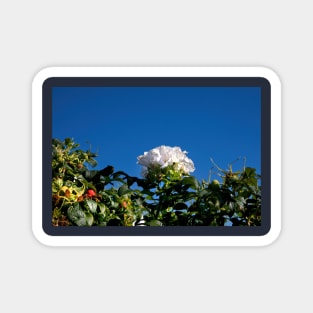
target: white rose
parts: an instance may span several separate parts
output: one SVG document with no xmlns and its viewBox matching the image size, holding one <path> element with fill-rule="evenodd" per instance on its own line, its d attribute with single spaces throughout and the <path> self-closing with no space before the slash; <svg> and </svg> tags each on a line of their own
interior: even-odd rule
<svg viewBox="0 0 313 313">
<path fill-rule="evenodd" d="M 155 166 L 160 166 L 161 168 L 165 168 L 174 164 L 176 165 L 178 170 L 183 172 L 184 174 L 188 174 L 194 171 L 195 169 L 193 161 L 186 156 L 187 152 L 186 151 L 182 151 L 180 147 L 171 147 L 162 145 L 151 150 L 137 157 L 138 162 L 137 163 L 143 166 L 142 173 L 145 177 L 149 169 Z"/>
</svg>

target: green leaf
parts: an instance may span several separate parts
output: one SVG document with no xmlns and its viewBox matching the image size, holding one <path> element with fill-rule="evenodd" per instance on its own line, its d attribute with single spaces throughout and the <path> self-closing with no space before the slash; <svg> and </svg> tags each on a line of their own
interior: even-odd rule
<svg viewBox="0 0 313 313">
<path fill-rule="evenodd" d="M 67 213 L 70 220 L 78 226 L 86 226 L 87 224 L 86 215 L 84 212 L 80 207 L 78 203 L 77 203 L 73 206 L 69 207 Z"/>
<path fill-rule="evenodd" d="M 114 171 L 114 167 L 110 165 L 108 165 L 108 166 L 99 171 L 98 174 L 101 176 L 107 176 L 111 175 Z"/>
<path fill-rule="evenodd" d="M 85 174 L 86 179 L 91 180 L 97 173 L 97 171 L 95 170 L 87 170 L 86 169 Z"/>
<path fill-rule="evenodd" d="M 228 205 L 229 209 L 233 211 L 235 208 L 235 202 L 229 202 Z"/>
<path fill-rule="evenodd" d="M 236 197 L 236 202 L 240 209 L 242 209 L 246 203 L 245 199 L 242 197 L 238 197 L 237 199 Z"/>
<path fill-rule="evenodd" d="M 247 167 L 246 166 L 244 173 L 246 175 L 249 177 L 253 176 L 253 178 L 256 174 L 256 170 L 255 168 Z"/>
<path fill-rule="evenodd" d="M 162 222 L 158 220 L 152 220 L 147 224 L 150 226 L 163 226 Z"/>
<path fill-rule="evenodd" d="M 128 176 L 127 179 L 127 185 L 130 186 L 131 186 L 135 183 L 136 183 L 138 179 L 135 177 Z"/>
<path fill-rule="evenodd" d="M 52 184 L 52 192 L 56 192 L 55 193 L 59 191 L 62 188 L 63 184 L 63 180 L 60 178 L 55 178 L 57 179 L 53 179 Z"/>
<path fill-rule="evenodd" d="M 86 209 L 87 208 L 88 208 L 90 212 L 95 213 L 97 209 L 97 204 L 94 200 L 88 199 L 85 200 L 87 205 Z"/>
<path fill-rule="evenodd" d="M 65 138 L 65 142 L 64 140 L 65 145 L 69 146 L 73 144 L 73 140 L 70 138 Z"/>
<path fill-rule="evenodd" d="M 183 184 L 188 187 L 195 189 L 198 189 L 199 187 L 199 183 L 197 179 L 195 177 L 191 176 L 188 176 L 183 178 Z"/>
<path fill-rule="evenodd" d="M 86 222 L 88 226 L 92 226 L 94 219 L 92 214 L 91 213 L 87 213 L 85 214 L 86 218 Z"/>
<path fill-rule="evenodd" d="M 200 199 L 201 198 L 205 198 L 209 196 L 210 194 L 210 192 L 208 190 L 204 189 L 200 191 L 198 195 Z"/>
<path fill-rule="evenodd" d="M 121 196 L 126 194 L 130 192 L 130 189 L 129 189 L 127 184 L 125 184 L 121 186 L 118 190 L 118 195 Z"/>
<path fill-rule="evenodd" d="M 103 203 L 98 203 L 99 208 L 101 213 L 104 214 L 105 214 L 108 209 L 106 205 Z"/>
<path fill-rule="evenodd" d="M 184 203 L 178 203 L 172 208 L 177 211 L 177 210 L 180 211 L 187 210 L 188 208 L 186 204 Z"/>
</svg>

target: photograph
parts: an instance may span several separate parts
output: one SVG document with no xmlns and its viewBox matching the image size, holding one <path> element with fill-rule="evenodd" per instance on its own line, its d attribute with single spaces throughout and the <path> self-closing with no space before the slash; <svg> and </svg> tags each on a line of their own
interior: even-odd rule
<svg viewBox="0 0 313 313">
<path fill-rule="evenodd" d="M 264 88 L 268 85 L 261 79 L 164 78 L 110 79 L 55 78 L 48 80 L 46 91 L 51 115 L 48 134 L 51 156 L 47 156 L 52 173 L 50 190 L 51 212 L 45 211 L 46 221 L 53 228 L 110 229 L 114 226 L 137 229 L 133 234 L 152 232 L 159 235 L 167 229 L 190 233 L 197 225 L 199 235 L 222 232 L 243 234 L 247 228 L 249 235 L 269 223 L 263 218 L 269 215 L 264 207 L 261 189 L 262 183 L 262 148 L 262 115 L 265 119 Z M 114 227 L 116 233 L 122 228 Z"/>
</svg>

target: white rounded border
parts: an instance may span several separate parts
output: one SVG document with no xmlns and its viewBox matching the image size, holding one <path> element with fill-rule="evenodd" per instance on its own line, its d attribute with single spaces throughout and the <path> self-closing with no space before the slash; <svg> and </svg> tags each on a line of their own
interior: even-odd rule
<svg viewBox="0 0 313 313">
<path fill-rule="evenodd" d="M 279 236 L 281 229 L 281 85 L 280 80 L 275 72 L 265 67 L 48 67 L 37 73 L 33 80 L 32 87 L 32 228 L 34 236 L 44 245 L 53 246 L 263 246 L 273 243 Z M 45 80 L 51 77 L 168 77 L 259 77 L 267 79 L 271 86 L 271 214 L 271 229 L 265 236 L 144 236 L 52 236 L 45 233 L 42 227 L 42 196 L 41 192 L 42 188 L 42 87 Z"/>
</svg>

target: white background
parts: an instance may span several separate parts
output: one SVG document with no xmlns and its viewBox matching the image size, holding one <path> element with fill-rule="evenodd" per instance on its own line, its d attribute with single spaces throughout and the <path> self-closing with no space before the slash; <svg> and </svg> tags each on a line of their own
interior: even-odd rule
<svg viewBox="0 0 313 313">
<path fill-rule="evenodd" d="M 312 23 L 310 1 L 289 2 L 281 1 L 136 1 L 29 1 L 2 2 L 0 6 L 0 44 L 1 164 L 1 222 L 0 231 L 1 249 L 0 262 L 1 312 L 88 312 L 97 311 L 122 312 L 127 310 L 133 312 L 200 312 L 242 312 L 287 311 L 309 312 L 311 305 L 312 258 L 311 227 L 312 223 L 311 178 L 312 155 L 310 150 L 312 127 L 311 115 L 312 49 L 310 45 Z M 270 246 L 255 248 L 225 248 L 142 248 L 52 248 L 41 245 L 31 233 L 31 80 L 39 70 L 49 66 L 265 66 L 275 71 L 281 79 L 283 92 L 282 129 L 283 136 L 282 181 L 283 194 L 282 229 L 280 237 Z M 90 106 L 86 114 L 96 114 Z"/>
</svg>

